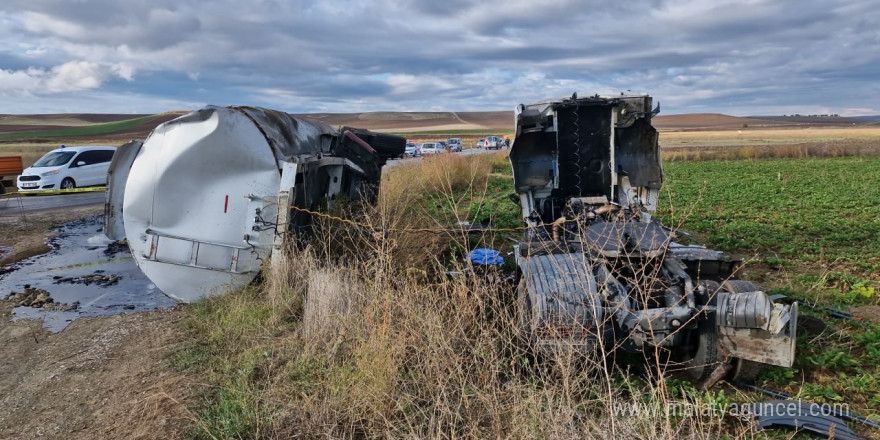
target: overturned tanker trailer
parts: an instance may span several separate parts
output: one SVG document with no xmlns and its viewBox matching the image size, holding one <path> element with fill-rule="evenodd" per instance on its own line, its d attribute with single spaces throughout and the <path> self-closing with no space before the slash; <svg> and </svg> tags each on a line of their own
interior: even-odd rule
<svg viewBox="0 0 880 440">
<path fill-rule="evenodd" d="M 218 107 L 210 106 L 159 125 L 143 143 L 134 141 L 119 148 L 110 166 L 105 214 L 105 234 L 113 240 L 126 239 L 136 262 L 145 275 L 165 294 L 181 301 L 190 302 L 248 284 L 260 270 L 261 263 L 283 248 L 291 238 L 308 236 L 312 215 L 290 206 L 313 211 L 339 197 L 371 201 L 376 197 L 382 168 L 388 158 L 401 156 L 405 147 L 405 138 L 351 128 L 336 129 L 320 122 L 272 110 L 253 107 Z"/>
<path fill-rule="evenodd" d="M 708 385 L 724 377 L 739 380 L 752 380 L 763 364 L 791 367 L 794 356 L 798 304 L 775 304 L 761 288 L 747 281 L 733 279 L 741 264 L 716 251 L 699 246 L 685 246 L 672 241 L 675 234 L 650 216 L 656 207 L 663 178 L 657 132 L 652 125 L 652 98 L 645 95 L 610 97 L 593 96 L 519 105 L 516 112 L 516 133 L 509 157 L 513 170 L 515 188 L 527 230 L 515 250 L 520 279 L 517 291 L 521 335 L 536 351 L 548 354 L 563 352 L 595 353 L 600 347 L 619 348 L 630 352 L 659 353 Z"/>
</svg>

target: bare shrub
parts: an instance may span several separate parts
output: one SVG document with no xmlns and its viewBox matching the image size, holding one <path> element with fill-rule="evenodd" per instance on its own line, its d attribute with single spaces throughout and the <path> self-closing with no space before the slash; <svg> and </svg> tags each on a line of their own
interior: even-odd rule
<svg viewBox="0 0 880 440">
<path fill-rule="evenodd" d="M 348 274 L 341 270 L 334 270 L 323 268 L 315 268 L 308 276 L 308 288 L 304 306 L 301 329 L 304 339 L 327 345 L 333 339 L 340 335 L 344 322 L 350 317 L 352 310 L 352 298 L 357 297 L 357 282 Z"/>
<path fill-rule="evenodd" d="M 272 311 L 272 316 L 269 325 L 277 325 L 287 319 L 295 318 L 301 314 L 305 292 L 304 287 L 309 285 L 306 281 L 310 271 L 314 269 L 314 258 L 302 258 L 301 254 L 294 263 L 291 259 L 289 250 L 284 252 L 280 252 L 273 256 L 272 264 L 265 264 L 263 270 L 265 278 L 261 288 Z"/>
<path fill-rule="evenodd" d="M 466 205 L 456 194 L 472 194 L 485 192 L 490 172 L 494 164 L 507 158 L 501 154 L 464 156 L 452 154 L 441 154 L 425 157 L 418 162 L 396 166 L 386 170 L 383 177 L 379 203 L 369 216 L 369 221 L 385 232 L 382 248 L 390 252 L 389 260 L 400 269 L 415 268 L 423 271 L 436 261 L 437 256 L 448 250 L 450 240 L 461 240 L 461 235 L 445 233 L 441 230 L 466 219 Z M 438 218 L 436 204 L 440 204 L 447 210 L 452 212 L 453 217 L 445 219 Z M 432 233 L 424 229 L 432 229 L 438 231 Z M 429 202 L 424 199 L 429 196 L 433 197 Z"/>
</svg>

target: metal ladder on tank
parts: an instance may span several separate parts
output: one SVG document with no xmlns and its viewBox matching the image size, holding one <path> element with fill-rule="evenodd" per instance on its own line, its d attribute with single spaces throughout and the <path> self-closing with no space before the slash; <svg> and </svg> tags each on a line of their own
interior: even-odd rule
<svg viewBox="0 0 880 440">
<path fill-rule="evenodd" d="M 151 243 L 149 252 L 143 256 L 146 260 L 175 265 L 237 274 L 246 272 L 237 270 L 240 252 L 253 250 L 253 246 L 237 246 L 207 241 L 202 241 L 194 239 L 162 233 L 148 228 L 145 233 L 151 237 Z M 190 252 L 187 263 L 158 258 L 158 254 L 160 242 L 160 238 L 172 239 L 191 243 Z M 222 267 L 214 267 L 199 264 L 198 259 L 200 246 L 204 244 L 232 250 L 228 266 Z"/>
</svg>

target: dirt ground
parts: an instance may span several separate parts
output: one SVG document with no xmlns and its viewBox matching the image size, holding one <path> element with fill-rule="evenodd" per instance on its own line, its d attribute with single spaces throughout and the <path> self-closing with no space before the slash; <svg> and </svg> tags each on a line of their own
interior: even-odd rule
<svg viewBox="0 0 880 440">
<path fill-rule="evenodd" d="M 179 309 L 135 313 L 106 317 L 77 319 L 62 332 L 51 334 L 42 329 L 41 322 L 24 320 L 11 322 L 12 303 L 0 299 L 0 439 L 94 439 L 98 438 L 155 439 L 179 439 L 193 425 L 185 404 L 191 385 L 184 376 L 169 368 L 168 357 L 180 337 L 179 322 L 185 314 Z M 13 218 L 0 218 L 0 246 L 5 247 L 7 261 L 40 253 L 49 228 L 62 222 L 98 213 L 100 208 L 81 208 L 68 211 L 29 215 L 27 221 Z"/>
<path fill-rule="evenodd" d="M 184 377 L 171 371 L 167 365 L 167 357 L 175 340 L 177 324 L 182 314 L 179 310 L 137 313 L 100 318 L 85 318 L 76 320 L 64 331 L 53 335 L 43 331 L 39 322 L 27 321 L 10 322 L 11 304 L 0 301 L 0 343 L 3 347 L 3 357 L 0 361 L 0 439 L 93 439 L 97 438 L 162 439 L 180 438 L 191 423 L 184 405 L 187 383 Z"/>
</svg>

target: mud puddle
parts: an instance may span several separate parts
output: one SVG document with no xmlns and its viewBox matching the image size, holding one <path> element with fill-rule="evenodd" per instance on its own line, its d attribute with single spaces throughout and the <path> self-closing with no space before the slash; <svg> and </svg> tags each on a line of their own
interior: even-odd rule
<svg viewBox="0 0 880 440">
<path fill-rule="evenodd" d="M 56 229 L 58 235 L 49 239 L 48 244 L 52 251 L 46 254 L 27 259 L 6 268 L 0 276 L 0 298 L 15 302 L 13 320 L 26 319 L 42 319 L 45 328 L 53 332 L 61 331 L 74 320 L 81 317 L 104 316 L 136 311 L 154 310 L 172 307 L 176 302 L 166 296 L 140 272 L 130 254 L 127 246 L 109 240 L 102 234 L 103 216 L 96 216 L 64 224 Z"/>
</svg>

